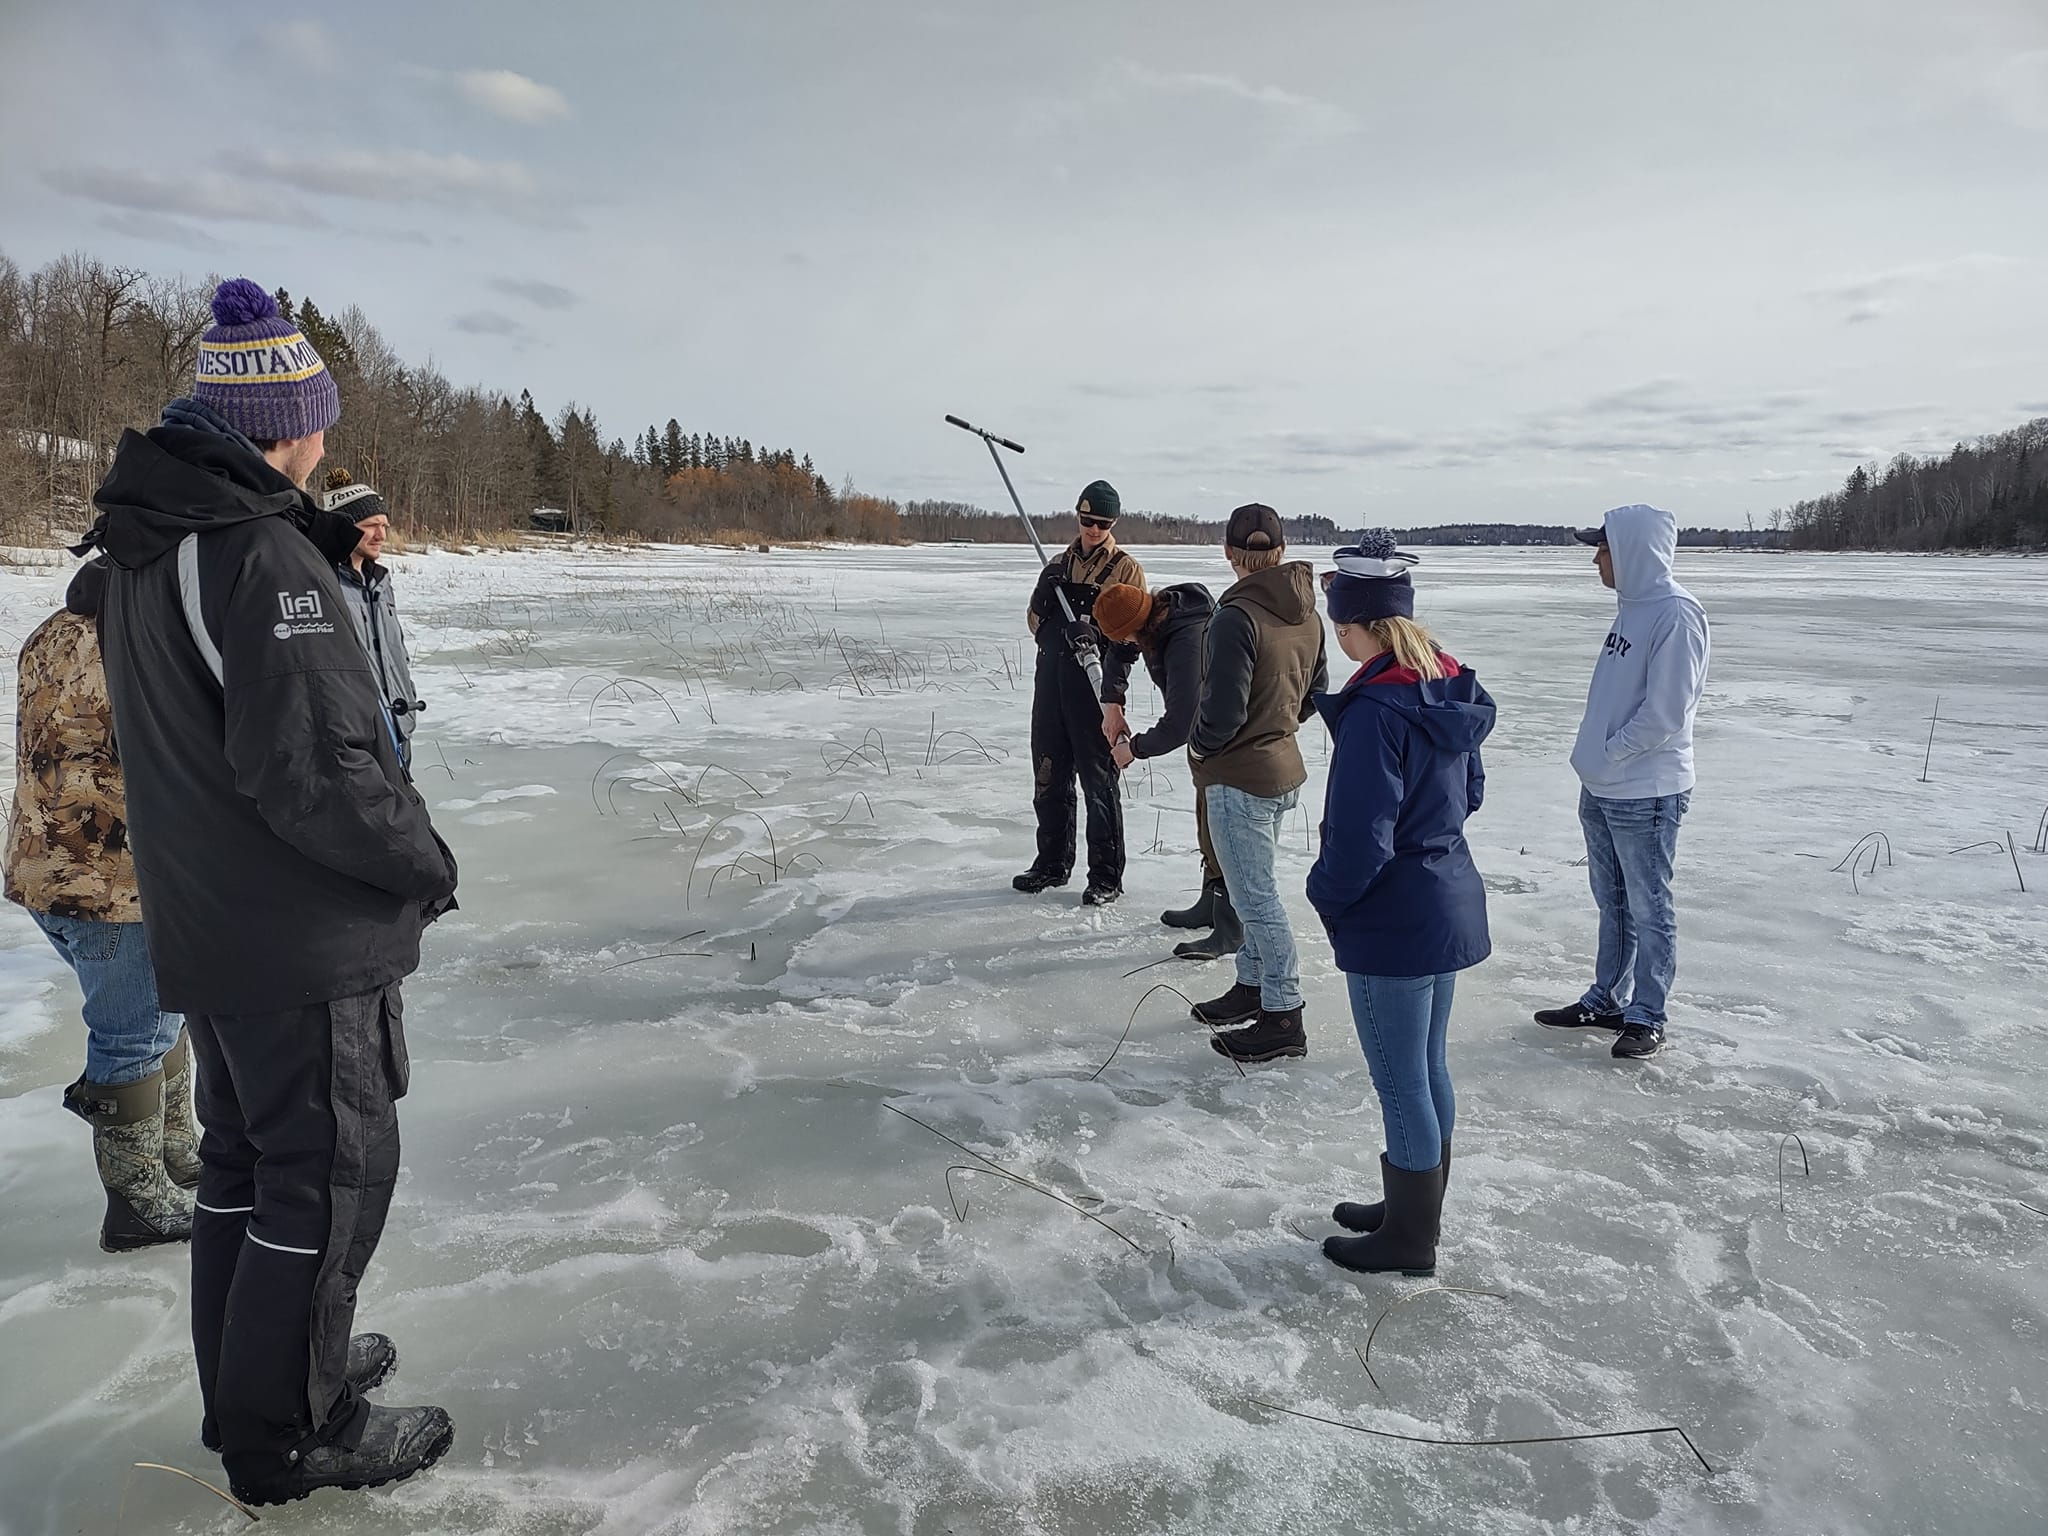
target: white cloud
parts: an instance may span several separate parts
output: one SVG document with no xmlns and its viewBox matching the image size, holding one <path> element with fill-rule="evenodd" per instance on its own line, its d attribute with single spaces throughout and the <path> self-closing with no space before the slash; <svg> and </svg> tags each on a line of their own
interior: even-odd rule
<svg viewBox="0 0 2048 1536">
<path fill-rule="evenodd" d="M 1330 102 L 1269 85 L 1255 86 L 1233 75 L 1207 72 L 1162 72 L 1128 60 L 1119 67 L 1127 82 L 1156 93 L 1203 97 L 1252 105 L 1295 129 L 1319 136 L 1334 136 L 1354 131 L 1360 125 L 1351 111 Z"/>
<path fill-rule="evenodd" d="M 1905 264 L 1880 271 L 1830 280 L 1809 290 L 1807 297 L 1823 305 L 1841 307 L 1845 324 L 1865 323 L 1893 312 L 1909 293 L 1983 278 L 1988 275 L 2026 265 L 2018 258 L 1982 252 Z"/>
<path fill-rule="evenodd" d="M 512 317 L 490 310 L 477 310 L 458 315 L 452 322 L 453 329 L 466 334 L 502 337 L 515 340 L 525 339 L 528 334 L 527 328 Z"/>
<path fill-rule="evenodd" d="M 388 202 L 458 203 L 512 210 L 532 209 L 541 189 L 529 169 L 515 161 L 484 161 L 462 154 L 438 155 L 422 151 L 392 151 L 349 151 L 317 156 L 293 156 L 275 152 L 260 154 L 248 163 L 255 176 L 310 192 Z"/>
<path fill-rule="evenodd" d="M 183 171 L 167 174 L 102 167 L 79 167 L 43 173 L 44 183 L 60 191 L 107 206 L 158 215 L 172 215 L 195 220 L 223 220 L 319 226 L 325 222 L 300 203 L 280 196 L 256 182 L 211 171 Z"/>
<path fill-rule="evenodd" d="M 474 70 L 457 74 L 453 79 L 457 93 L 472 106 L 513 121 L 532 124 L 572 116 L 572 110 L 566 97 L 557 89 L 515 72 L 506 70 Z"/>
<path fill-rule="evenodd" d="M 563 310 L 574 306 L 578 297 L 572 290 L 557 284 L 539 280 L 523 280 L 500 277 L 492 280 L 491 286 L 504 293 L 523 300 L 539 308 L 551 310 Z"/>
<path fill-rule="evenodd" d="M 2048 49 L 2039 49 L 2015 55 L 1992 68 L 1981 82 L 1980 93 L 2011 124 L 2033 132 L 2048 133 Z"/>
</svg>

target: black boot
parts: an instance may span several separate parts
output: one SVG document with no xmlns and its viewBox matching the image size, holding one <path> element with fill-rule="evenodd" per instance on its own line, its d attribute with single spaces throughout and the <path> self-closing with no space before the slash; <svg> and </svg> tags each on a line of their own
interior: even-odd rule
<svg viewBox="0 0 2048 1536">
<path fill-rule="evenodd" d="M 1257 1017 L 1260 1012 L 1260 988 L 1235 983 L 1220 997 L 1193 1005 L 1192 1017 L 1212 1027 L 1221 1028 L 1244 1023 Z"/>
<path fill-rule="evenodd" d="M 1243 930 L 1226 889 L 1219 888 L 1212 931 L 1205 937 L 1184 942 L 1176 947 L 1174 953 L 1177 958 L 1204 961 L 1219 959 L 1236 953 L 1243 943 Z"/>
<path fill-rule="evenodd" d="M 1028 894 L 1035 894 L 1048 889 L 1067 885 L 1070 875 L 1066 873 L 1049 871 L 1034 866 L 1012 879 L 1014 890 Z"/>
<path fill-rule="evenodd" d="M 1337 1204 L 1332 1213 L 1332 1219 L 1340 1226 L 1354 1232 L 1369 1233 L 1377 1230 L 1383 1220 L 1384 1202 L 1363 1203 L 1346 1201 Z M 1441 1143 L 1440 1169 L 1442 1182 L 1447 1190 L 1450 1173 L 1452 1141 L 1446 1140 Z"/>
<path fill-rule="evenodd" d="M 1212 927 L 1215 904 L 1223 889 L 1223 883 L 1220 879 L 1205 882 L 1200 895 L 1190 907 L 1166 911 L 1161 914 L 1161 922 L 1169 927 L 1198 930 Z"/>
<path fill-rule="evenodd" d="M 1259 1063 L 1287 1057 L 1302 1057 L 1306 1055 L 1306 1040 L 1302 1007 L 1279 1012 L 1260 1011 L 1255 1022 L 1249 1027 L 1211 1036 L 1210 1044 L 1218 1053 L 1242 1062 Z"/>
<path fill-rule="evenodd" d="M 1081 900 L 1083 905 L 1097 907 L 1111 905 L 1121 898 L 1122 892 L 1120 885 L 1091 881 L 1085 890 Z"/>
<path fill-rule="evenodd" d="M 1435 1254 L 1445 1182 L 1440 1167 L 1415 1172 L 1392 1166 L 1383 1153 L 1381 1160 L 1384 1195 L 1384 1216 L 1378 1230 L 1364 1236 L 1326 1238 L 1322 1247 L 1327 1257 L 1342 1267 L 1365 1274 L 1398 1271 L 1407 1277 L 1427 1277 L 1435 1274 Z"/>
<path fill-rule="evenodd" d="M 319 1445 L 293 1454 L 289 1462 L 273 1475 L 245 1480 L 231 1479 L 230 1488 L 237 1499 L 252 1506 L 292 1502 L 322 1488 L 352 1490 L 376 1487 L 411 1477 L 434 1464 L 452 1445 L 455 1430 L 446 1411 L 437 1407 L 390 1408 L 371 1405 L 360 1444 L 353 1451 L 334 1445 Z"/>
<path fill-rule="evenodd" d="M 349 1342 L 344 1371 L 346 1381 L 358 1396 L 378 1388 L 392 1373 L 399 1361 L 395 1343 L 387 1336 L 375 1332 L 352 1335 Z M 202 1426 L 201 1441 L 206 1449 L 217 1454 L 223 1447 L 209 1420 Z"/>
</svg>

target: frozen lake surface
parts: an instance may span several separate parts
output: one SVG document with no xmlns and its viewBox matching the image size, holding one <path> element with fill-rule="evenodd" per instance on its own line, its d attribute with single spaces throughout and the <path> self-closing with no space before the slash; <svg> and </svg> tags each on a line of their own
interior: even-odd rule
<svg viewBox="0 0 2048 1536">
<path fill-rule="evenodd" d="M 951 548 L 738 554 L 672 550 L 411 557 L 397 564 L 424 696 L 419 779 L 463 865 L 462 910 L 433 930 L 407 1005 L 414 1069 L 399 1195 L 358 1315 L 402 1350 L 386 1400 L 445 1403 L 459 1440 L 435 1474 L 379 1495 L 322 1496 L 266 1517 L 282 1531 L 600 1536 L 700 1533 L 1553 1532 L 2023 1532 L 2048 1528 L 2048 861 L 2031 850 L 2048 798 L 2048 565 L 2020 560 L 1680 555 L 1716 629 L 1696 795 L 1680 848 L 1681 969 L 1668 1050 L 1638 1066 L 1529 1022 L 1584 987 L 1594 933 L 1567 752 L 1611 603 L 1579 550 L 1428 552 L 1421 610 L 1500 701 L 1486 807 L 1469 829 L 1491 893 L 1496 956 L 1464 980 L 1451 1032 L 1460 1146 L 1435 1284 L 1506 1293 L 1403 1305 L 1358 1356 L 1386 1307 L 1433 1284 L 1340 1273 L 1318 1251 L 1332 1201 L 1375 1192 L 1380 1120 L 1328 951 L 1300 894 L 1326 753 L 1319 725 L 1304 735 L 1313 777 L 1281 871 L 1303 937 L 1310 1057 L 1238 1075 L 1159 981 L 1205 997 L 1228 984 L 1227 965 L 1142 967 L 1171 949 L 1156 915 L 1196 885 L 1188 777 L 1171 762 L 1128 778 L 1129 899 L 1102 912 L 1009 891 L 1030 853 L 1025 552 Z M 0 910 L 0 1515 L 7 1532 L 228 1531 L 242 1522 L 203 1491 L 132 1462 L 220 1471 L 198 1445 L 181 1250 L 103 1257 L 87 1133 L 58 1103 L 82 1056 L 75 986 L 25 915 Z M 1396 1434 L 1472 1440 L 1681 1425 L 1717 1471 L 1709 1478 L 1673 1436 L 1494 1449 L 1404 1445 L 1273 1413 L 1258 1401 Z M 54 577 L 5 572 L 0 604 L 10 647 L 56 602 Z M 1213 551 L 1138 551 L 1155 581 L 1228 579 Z M 995 1175 L 892 1107 L 1078 1203 L 1115 1231 Z"/>
</svg>

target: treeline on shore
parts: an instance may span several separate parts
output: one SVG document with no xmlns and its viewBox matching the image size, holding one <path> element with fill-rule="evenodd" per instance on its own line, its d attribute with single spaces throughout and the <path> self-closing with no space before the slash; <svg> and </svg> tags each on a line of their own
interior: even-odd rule
<svg viewBox="0 0 2048 1536">
<path fill-rule="evenodd" d="M 430 364 L 405 363 L 356 306 L 329 315 L 311 298 L 278 293 L 280 303 L 334 371 L 345 409 L 327 438 L 328 463 L 377 488 L 408 538 L 457 541 L 538 527 L 659 539 L 851 540 L 877 542 L 1014 542 L 1021 534 L 1014 516 L 959 502 L 890 500 L 831 483 L 807 454 L 668 422 L 638 430 L 630 447 L 574 401 L 546 416 L 530 395 L 454 384 Z M 216 280 L 158 276 L 73 253 L 26 273 L 0 252 L 0 542 L 40 545 L 80 528 L 123 428 L 152 426 L 163 403 L 188 391 Z M 1683 529 L 1680 542 L 1697 546 L 1908 549 L 2041 547 L 2048 544 L 2048 417 L 1924 461 L 1902 454 L 1885 466 L 1858 466 L 1841 491 L 1773 512 L 1767 529 Z M 1571 528 L 1498 522 L 1399 530 L 1400 541 L 1418 546 L 1568 544 Z M 1119 539 L 1136 544 L 1219 544 L 1223 521 L 1131 511 L 1118 522 Z M 1313 516 L 1287 520 L 1290 541 L 1309 546 L 1345 543 L 1353 530 Z M 1072 538 L 1070 516 L 1036 519 L 1048 545 Z"/>
<path fill-rule="evenodd" d="M 1924 461 L 1902 453 L 1885 465 L 1858 465 L 1839 492 L 1797 503 L 1773 517 L 1789 548 L 1821 550 L 1856 549 L 1927 551 L 1949 549 L 2036 549 L 2048 546 L 2048 416 L 2011 430 L 1957 445 L 1950 454 Z"/>
<path fill-rule="evenodd" d="M 630 447 L 574 401 L 545 416 L 530 394 L 457 386 L 430 364 L 407 364 L 356 306 L 328 314 L 314 299 L 280 291 L 280 306 L 322 354 L 341 392 L 343 417 L 327 434 L 327 463 L 378 489 L 403 534 L 415 539 L 460 541 L 539 526 L 559 526 L 583 533 L 690 539 L 742 531 L 761 538 L 898 540 L 896 503 L 830 484 L 806 455 L 712 432 L 684 433 L 677 421 L 639 431 Z M 28 273 L 0 252 L 0 541 L 37 545 L 80 528 L 123 428 L 149 428 L 165 402 L 189 391 L 217 280 L 158 276 L 73 253 Z"/>
</svg>

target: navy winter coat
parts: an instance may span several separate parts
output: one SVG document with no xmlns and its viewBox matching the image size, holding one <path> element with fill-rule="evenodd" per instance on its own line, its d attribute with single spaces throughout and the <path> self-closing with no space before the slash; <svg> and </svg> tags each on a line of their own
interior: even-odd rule
<svg viewBox="0 0 2048 1536">
<path fill-rule="evenodd" d="M 1482 803 L 1484 780 L 1479 747 L 1494 726 L 1496 707 L 1471 670 L 1450 662 L 1452 676 L 1427 682 L 1383 653 L 1339 693 L 1315 700 L 1334 738 L 1322 832 L 1321 853 L 1308 878 L 1307 893 L 1329 933 L 1338 966 L 1347 973 L 1401 977 L 1443 974 L 1474 966 L 1491 954 L 1483 884 L 1463 835 L 1464 822 Z"/>
</svg>

